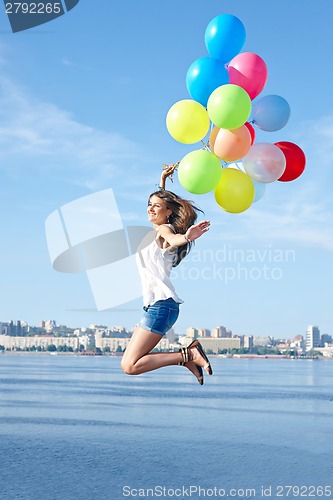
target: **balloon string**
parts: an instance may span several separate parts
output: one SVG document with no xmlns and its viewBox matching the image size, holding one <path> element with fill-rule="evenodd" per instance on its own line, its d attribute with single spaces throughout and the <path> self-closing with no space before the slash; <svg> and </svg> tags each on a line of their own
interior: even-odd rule
<svg viewBox="0 0 333 500">
<path fill-rule="evenodd" d="M 173 181 L 173 173 L 177 170 L 180 163 L 180 161 L 177 161 L 177 162 L 173 164 L 169 164 L 165 163 L 162 165 L 162 169 L 164 170 L 170 167 L 175 167 L 174 171 L 169 177 L 172 183 Z M 200 141 L 203 145 L 202 149 L 208 150 L 208 151 L 212 152 L 211 149 L 209 139 L 208 139 L 206 143 L 202 140 Z M 215 124 L 211 123 L 211 128 L 210 133 L 213 128 Z M 226 163 L 225 163 L 226 165 L 228 164 Z"/>
<path fill-rule="evenodd" d="M 205 143 L 202 139 L 201 142 L 203 144 L 203 148 L 201 149 L 205 149 L 211 151 L 209 140 Z"/>
</svg>

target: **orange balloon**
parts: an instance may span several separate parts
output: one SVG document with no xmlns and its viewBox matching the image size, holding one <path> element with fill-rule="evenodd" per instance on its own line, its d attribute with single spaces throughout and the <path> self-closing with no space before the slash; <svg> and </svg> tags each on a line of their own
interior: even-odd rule
<svg viewBox="0 0 333 500">
<path fill-rule="evenodd" d="M 232 130 L 223 129 L 219 129 L 215 137 L 214 146 L 213 144 L 212 152 L 221 159 L 227 162 L 233 162 L 240 159 L 247 154 L 251 146 L 251 135 L 248 129 L 244 124 L 240 127 Z"/>
<path fill-rule="evenodd" d="M 220 128 L 216 126 L 215 125 L 211 131 L 209 138 L 209 143 L 211 151 L 213 152 L 214 147 L 217 135 L 220 130 Z"/>
</svg>

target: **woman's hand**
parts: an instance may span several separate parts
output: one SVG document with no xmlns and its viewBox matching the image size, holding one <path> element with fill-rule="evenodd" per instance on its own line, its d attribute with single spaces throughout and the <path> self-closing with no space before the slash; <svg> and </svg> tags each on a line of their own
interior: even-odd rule
<svg viewBox="0 0 333 500">
<path fill-rule="evenodd" d="M 166 165 L 163 170 L 161 176 L 160 184 L 160 188 L 165 189 L 165 185 L 166 181 L 167 178 L 172 176 L 172 175 L 175 171 L 178 165 L 178 163 L 175 164 L 167 165 Z M 172 182 L 172 177 L 171 180 Z"/>
<path fill-rule="evenodd" d="M 185 234 L 185 238 L 190 241 L 192 241 L 198 238 L 208 231 L 210 228 L 210 221 L 205 220 L 193 225 L 187 230 Z"/>
</svg>

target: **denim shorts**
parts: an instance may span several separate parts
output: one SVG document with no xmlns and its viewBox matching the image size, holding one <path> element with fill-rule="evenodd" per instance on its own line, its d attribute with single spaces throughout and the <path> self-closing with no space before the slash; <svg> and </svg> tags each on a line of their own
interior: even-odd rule
<svg viewBox="0 0 333 500">
<path fill-rule="evenodd" d="M 149 306 L 144 308 L 144 314 L 139 324 L 140 327 L 144 329 L 152 332 L 157 334 L 164 335 L 170 330 L 176 321 L 179 315 L 179 304 L 172 299 L 173 298 L 169 298 L 164 300 L 160 300 Z"/>
</svg>

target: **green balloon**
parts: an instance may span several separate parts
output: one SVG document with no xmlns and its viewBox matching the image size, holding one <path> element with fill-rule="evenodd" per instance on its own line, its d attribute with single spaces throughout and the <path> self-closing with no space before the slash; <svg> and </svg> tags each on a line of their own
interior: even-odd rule
<svg viewBox="0 0 333 500">
<path fill-rule="evenodd" d="M 188 191 L 194 194 L 204 194 L 214 190 L 220 180 L 222 172 L 222 167 L 219 159 L 216 155 L 206 150 L 202 149 L 190 152 L 181 160 L 178 169 L 178 178 L 181 185 Z"/>
<path fill-rule="evenodd" d="M 239 86 L 234 84 L 226 84 L 219 87 L 212 92 L 208 100 L 207 109 L 210 120 L 218 127 L 230 130 L 238 128 L 248 120 L 252 109 L 252 102 L 247 92 Z"/>
</svg>

